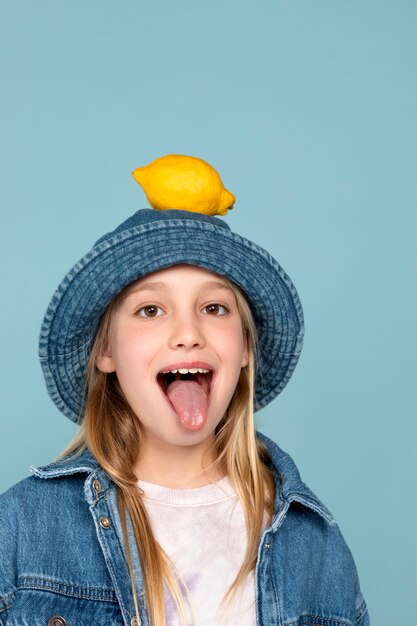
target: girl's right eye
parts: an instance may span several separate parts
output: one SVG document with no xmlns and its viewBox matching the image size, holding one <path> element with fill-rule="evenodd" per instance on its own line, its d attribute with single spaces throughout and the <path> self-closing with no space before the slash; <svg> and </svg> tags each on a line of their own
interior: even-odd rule
<svg viewBox="0 0 417 626">
<path fill-rule="evenodd" d="M 162 313 L 162 309 L 159 307 L 155 305 L 148 305 L 141 308 L 137 311 L 138 316 L 146 318 L 151 318 L 160 316 Z M 159 311 L 160 313 L 157 312 Z"/>
</svg>

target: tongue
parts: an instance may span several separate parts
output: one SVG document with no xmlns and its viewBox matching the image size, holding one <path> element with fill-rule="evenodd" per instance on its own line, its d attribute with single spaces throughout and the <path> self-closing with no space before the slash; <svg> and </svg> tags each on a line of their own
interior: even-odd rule
<svg viewBox="0 0 417 626">
<path fill-rule="evenodd" d="M 208 400 L 207 395 L 200 384 L 193 380 L 176 380 L 168 386 L 166 393 L 174 408 L 183 426 L 190 430 L 197 430 L 203 427 L 207 419 L 207 412 Z"/>
</svg>

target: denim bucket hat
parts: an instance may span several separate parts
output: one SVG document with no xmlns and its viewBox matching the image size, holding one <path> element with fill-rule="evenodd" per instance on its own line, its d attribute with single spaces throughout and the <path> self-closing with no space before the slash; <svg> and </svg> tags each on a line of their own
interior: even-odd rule
<svg viewBox="0 0 417 626">
<path fill-rule="evenodd" d="M 88 359 L 101 316 L 112 299 L 130 283 L 152 272 L 179 264 L 195 265 L 230 279 L 245 292 L 253 313 L 258 331 L 259 351 L 255 365 L 255 388 L 254 411 L 264 407 L 282 391 L 293 373 L 301 352 L 304 332 L 303 311 L 296 289 L 288 276 L 276 260 L 264 249 L 247 239 L 231 231 L 229 226 L 220 218 L 174 209 L 162 211 L 144 208 L 136 212 L 113 231 L 100 238 L 89 252 L 68 272 L 53 296 L 45 315 L 40 334 L 39 355 L 49 395 L 60 411 L 74 422 L 82 423 L 87 393 L 86 376 Z"/>
</svg>

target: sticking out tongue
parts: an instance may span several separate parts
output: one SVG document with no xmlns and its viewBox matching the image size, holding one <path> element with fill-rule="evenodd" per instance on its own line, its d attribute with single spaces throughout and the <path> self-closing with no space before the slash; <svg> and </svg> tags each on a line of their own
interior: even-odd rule
<svg viewBox="0 0 417 626">
<path fill-rule="evenodd" d="M 207 394 L 199 383 L 193 380 L 177 380 L 168 385 L 166 393 L 174 408 L 183 426 L 190 430 L 197 430 L 203 427 L 207 419 L 207 415 L 208 399 Z"/>
</svg>

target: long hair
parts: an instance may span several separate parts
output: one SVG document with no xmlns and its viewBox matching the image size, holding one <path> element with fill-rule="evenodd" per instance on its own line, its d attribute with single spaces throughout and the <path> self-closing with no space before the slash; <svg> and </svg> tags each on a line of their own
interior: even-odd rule
<svg viewBox="0 0 417 626">
<path fill-rule="evenodd" d="M 118 494 L 118 505 L 124 537 L 126 556 L 130 574 L 138 625 L 140 620 L 132 566 L 131 551 L 127 537 L 126 515 L 129 515 L 144 575 L 145 595 L 150 624 L 156 626 L 166 626 L 164 586 L 170 594 L 176 606 L 182 625 L 188 624 L 185 603 L 187 592 L 167 555 L 155 539 L 147 512 L 137 483 L 138 479 L 134 469 L 141 447 L 141 426 L 138 417 L 129 406 L 120 387 L 115 373 L 105 374 L 96 367 L 96 359 L 108 346 L 112 330 L 112 321 L 122 296 L 118 295 L 111 303 L 102 317 L 91 352 L 88 369 L 88 394 L 84 420 L 79 432 L 61 456 L 75 455 L 88 447 L 99 463 L 115 483 Z M 244 510 L 247 530 L 247 548 L 244 560 L 235 579 L 223 598 L 223 607 L 227 608 L 243 585 L 249 573 L 255 568 L 259 542 L 266 520 L 270 520 L 273 513 L 275 494 L 274 476 L 268 466 L 268 454 L 265 447 L 256 439 L 253 411 L 255 369 L 258 350 L 256 328 L 251 309 L 242 291 L 234 283 L 227 281 L 234 292 L 248 349 L 249 361 L 247 366 L 242 368 L 236 388 L 225 414 L 216 429 L 214 441 L 214 466 L 230 478 Z"/>
</svg>

